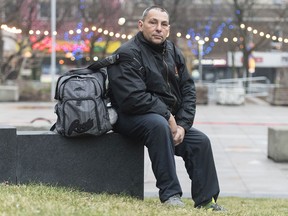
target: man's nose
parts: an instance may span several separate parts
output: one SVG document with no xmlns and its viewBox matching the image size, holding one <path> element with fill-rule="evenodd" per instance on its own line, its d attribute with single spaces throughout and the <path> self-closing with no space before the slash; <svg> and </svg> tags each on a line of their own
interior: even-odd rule
<svg viewBox="0 0 288 216">
<path fill-rule="evenodd" d="M 161 23 L 158 23 L 156 27 L 157 30 L 160 31 L 162 30 L 162 26 Z"/>
</svg>

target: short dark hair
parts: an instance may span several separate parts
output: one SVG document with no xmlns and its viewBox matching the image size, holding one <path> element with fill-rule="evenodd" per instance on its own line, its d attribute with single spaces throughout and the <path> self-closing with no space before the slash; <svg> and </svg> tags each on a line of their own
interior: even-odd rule
<svg viewBox="0 0 288 216">
<path fill-rule="evenodd" d="M 163 12 L 167 13 L 168 17 L 169 20 L 169 15 L 168 11 L 164 8 L 160 6 L 156 5 L 152 5 L 154 6 L 151 6 L 145 9 L 143 12 L 142 16 L 142 20 L 144 21 L 146 17 L 150 10 L 155 9 L 157 9 L 161 11 L 162 12 Z"/>
</svg>

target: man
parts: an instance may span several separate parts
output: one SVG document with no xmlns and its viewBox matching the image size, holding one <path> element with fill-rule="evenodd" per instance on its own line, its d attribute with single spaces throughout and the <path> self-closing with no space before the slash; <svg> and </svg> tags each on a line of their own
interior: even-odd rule
<svg viewBox="0 0 288 216">
<path fill-rule="evenodd" d="M 182 192 L 176 172 L 174 155 L 181 156 L 185 162 L 185 166 L 192 182 L 192 198 L 197 208 L 203 208 L 213 210 L 224 210 L 216 202 L 219 192 L 219 186 L 210 141 L 206 135 L 192 127 L 195 114 L 195 106 L 196 100 L 194 83 L 189 75 L 181 52 L 170 41 L 166 40 L 170 30 L 169 15 L 165 9 L 158 6 L 153 6 L 146 9 L 143 13 L 142 19 L 138 21 L 139 33 L 129 41 L 121 46 L 116 52 L 120 57 L 119 64 L 111 66 L 108 71 L 110 89 L 109 94 L 111 101 L 118 113 L 118 119 L 115 125 L 115 130 L 124 135 L 143 141 L 148 150 L 153 172 L 156 178 L 156 185 L 159 189 L 159 197 L 162 203 L 175 206 L 185 206 L 181 199 Z"/>
</svg>

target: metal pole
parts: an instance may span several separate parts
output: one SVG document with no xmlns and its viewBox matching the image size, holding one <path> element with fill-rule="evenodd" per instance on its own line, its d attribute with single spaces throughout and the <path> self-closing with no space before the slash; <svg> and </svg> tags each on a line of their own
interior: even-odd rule
<svg viewBox="0 0 288 216">
<path fill-rule="evenodd" d="M 56 67 L 56 29 L 56 0 L 51 0 L 51 37 L 52 41 L 51 48 L 51 65 L 50 69 L 51 73 L 51 101 L 55 100 L 54 99 L 55 91 L 55 85 L 56 79 L 55 81 Z"/>
<path fill-rule="evenodd" d="M 198 49 L 199 47 L 198 55 L 199 65 L 198 63 L 199 77 L 199 82 L 202 83 L 203 75 L 201 74 L 203 74 L 202 70 L 203 71 L 202 66 L 202 62 L 203 50 L 203 46 L 204 42 L 203 40 L 199 40 L 198 43 Z"/>
</svg>

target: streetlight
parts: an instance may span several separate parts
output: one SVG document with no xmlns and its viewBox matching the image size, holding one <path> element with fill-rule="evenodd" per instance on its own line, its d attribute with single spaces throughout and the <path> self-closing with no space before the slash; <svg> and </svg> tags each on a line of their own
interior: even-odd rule
<svg viewBox="0 0 288 216">
<path fill-rule="evenodd" d="M 201 39 L 202 40 L 198 40 L 198 56 L 199 64 L 198 62 L 199 77 L 199 82 L 202 83 L 202 62 L 203 50 L 203 46 L 205 42 L 205 41 Z"/>
<path fill-rule="evenodd" d="M 51 74 L 51 101 L 53 101 L 55 93 L 55 87 L 56 83 L 55 83 L 56 65 L 56 34 L 55 36 L 56 28 L 56 0 L 51 0 L 51 36 L 52 40 L 51 49 L 51 64 L 50 68 Z"/>
<path fill-rule="evenodd" d="M 118 33 L 116 33 L 118 37 L 116 38 L 120 38 L 124 40 L 125 38 L 126 40 L 127 35 L 124 33 L 123 32 L 124 24 L 126 23 L 126 19 L 124 17 L 120 17 L 118 20 L 118 24 L 120 27 L 120 32 L 118 36 Z"/>
<path fill-rule="evenodd" d="M 122 17 L 118 19 L 118 25 L 123 26 L 125 24 L 126 20 L 124 17 Z"/>
</svg>

